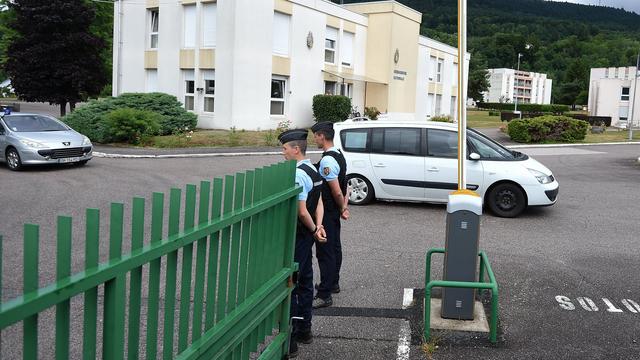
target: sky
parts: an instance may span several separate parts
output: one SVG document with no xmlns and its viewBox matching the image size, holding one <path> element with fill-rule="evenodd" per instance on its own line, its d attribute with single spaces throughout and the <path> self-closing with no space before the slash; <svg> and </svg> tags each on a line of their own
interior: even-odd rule
<svg viewBox="0 0 640 360">
<path fill-rule="evenodd" d="M 632 11 L 640 15 L 640 0 L 554 0 L 552 1 L 569 2 L 583 4 L 599 5 L 612 7 L 617 8 L 623 8 L 628 11 Z"/>
</svg>

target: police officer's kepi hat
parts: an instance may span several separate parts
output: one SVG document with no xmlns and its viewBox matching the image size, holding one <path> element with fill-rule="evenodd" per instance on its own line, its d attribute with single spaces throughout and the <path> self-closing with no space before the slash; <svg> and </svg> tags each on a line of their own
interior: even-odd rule
<svg viewBox="0 0 640 360">
<path fill-rule="evenodd" d="M 307 140 L 308 132 L 308 130 L 304 129 L 293 129 L 285 131 L 278 136 L 278 140 L 283 144 L 293 141 Z"/>
<path fill-rule="evenodd" d="M 333 124 L 334 123 L 326 121 L 324 122 L 319 122 L 313 125 L 311 129 L 312 132 L 315 133 L 321 130 L 326 132 L 329 133 L 334 133 Z"/>
</svg>

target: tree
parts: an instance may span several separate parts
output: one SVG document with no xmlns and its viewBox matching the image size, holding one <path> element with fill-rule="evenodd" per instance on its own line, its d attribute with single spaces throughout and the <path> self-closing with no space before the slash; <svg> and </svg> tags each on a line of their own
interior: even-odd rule
<svg viewBox="0 0 640 360">
<path fill-rule="evenodd" d="M 469 65 L 468 93 L 467 96 L 477 101 L 482 101 L 483 97 L 482 93 L 488 91 L 489 87 L 489 74 L 487 70 L 487 61 L 481 54 L 472 54 Z"/>
<path fill-rule="evenodd" d="M 64 116 L 66 112 L 66 104 L 69 103 L 72 112 L 76 103 L 98 94 L 107 82 L 107 73 L 101 55 L 106 43 L 91 31 L 91 26 L 94 19 L 94 9 L 83 0 L 50 0 L 45 2 L 36 0 L 16 0 L 8 4 L 10 9 L 16 14 L 8 26 L 16 33 L 7 47 L 5 70 L 11 79 L 13 88 L 20 99 L 28 101 L 47 102 L 60 105 L 60 115 Z"/>
</svg>

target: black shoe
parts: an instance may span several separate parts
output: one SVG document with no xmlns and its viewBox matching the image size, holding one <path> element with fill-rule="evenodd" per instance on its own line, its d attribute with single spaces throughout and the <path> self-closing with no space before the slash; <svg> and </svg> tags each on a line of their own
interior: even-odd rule
<svg viewBox="0 0 640 360">
<path fill-rule="evenodd" d="M 339 285 L 335 285 L 330 292 L 336 294 L 341 292 L 340 287 Z M 319 284 L 315 284 L 315 290 L 317 291 L 319 288 Z"/>
<path fill-rule="evenodd" d="M 311 330 L 309 330 L 304 332 L 300 332 L 294 335 L 296 341 L 303 344 L 311 344 L 313 341 L 313 336 Z"/>
<path fill-rule="evenodd" d="M 330 297 L 326 299 L 323 299 L 319 297 L 316 297 L 313 301 L 312 307 L 315 309 L 326 307 L 328 307 L 332 305 L 332 298 Z"/>
<path fill-rule="evenodd" d="M 289 351 L 286 358 L 289 359 L 294 358 L 298 356 L 298 346 L 296 341 L 292 336 L 292 338 L 290 341 Z"/>
</svg>

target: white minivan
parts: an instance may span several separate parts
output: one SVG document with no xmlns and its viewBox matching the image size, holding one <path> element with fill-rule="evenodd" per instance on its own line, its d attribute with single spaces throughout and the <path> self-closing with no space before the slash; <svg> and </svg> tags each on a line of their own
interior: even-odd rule
<svg viewBox="0 0 640 360">
<path fill-rule="evenodd" d="M 457 153 L 458 137 L 456 124 L 438 122 L 356 121 L 347 120 L 334 125 L 335 133 L 334 143 L 346 157 L 348 182 L 352 189 L 349 201 L 355 205 L 366 204 L 375 199 L 398 201 L 409 201 L 446 203 L 451 192 L 457 189 Z M 476 191 L 483 199 L 484 204 L 495 214 L 502 217 L 516 217 L 528 206 L 546 206 L 556 204 L 559 185 L 549 169 L 525 154 L 508 149 L 473 129 L 467 131 L 468 148 L 467 163 L 467 188 Z"/>
</svg>

